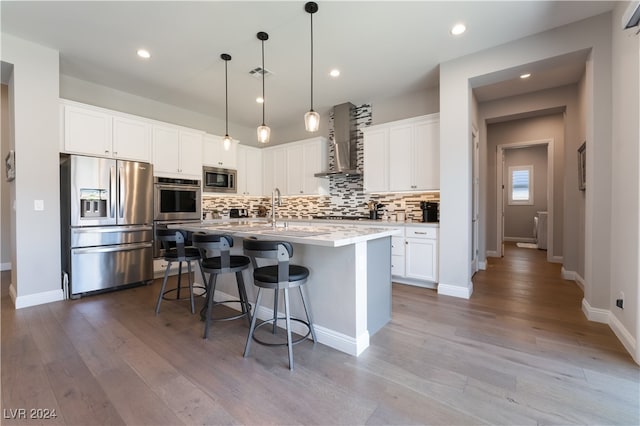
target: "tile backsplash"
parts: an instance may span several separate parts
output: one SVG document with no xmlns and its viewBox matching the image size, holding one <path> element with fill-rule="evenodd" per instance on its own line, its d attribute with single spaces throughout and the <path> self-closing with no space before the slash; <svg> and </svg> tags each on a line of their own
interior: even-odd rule
<svg viewBox="0 0 640 426">
<path fill-rule="evenodd" d="M 368 194 L 363 191 L 363 175 L 358 176 L 331 176 L 329 184 L 329 195 L 317 196 L 287 196 L 282 198 L 283 205 L 277 208 L 278 217 L 289 218 L 308 218 L 317 215 L 369 216 L 369 210 L 367 206 L 370 201 L 385 205 L 384 210 L 388 217 L 392 218 L 398 212 L 405 212 L 406 220 L 421 220 L 422 214 L 420 207 L 420 201 L 439 201 L 439 192 L 401 193 Z M 247 208 L 250 216 L 257 216 L 259 206 L 266 207 L 267 215 L 270 216 L 271 202 L 271 197 L 231 196 L 208 196 L 203 194 L 203 214 L 210 212 L 226 218 L 231 208 Z M 356 107 L 356 125 L 358 137 L 357 144 L 357 170 L 363 172 L 363 135 L 361 129 L 372 124 L 372 108 L 370 104 L 364 104 Z M 331 165 L 334 161 L 334 153 L 333 144 L 329 143 L 328 160 Z M 333 113 L 329 115 L 329 138 L 333 139 Z"/>
</svg>

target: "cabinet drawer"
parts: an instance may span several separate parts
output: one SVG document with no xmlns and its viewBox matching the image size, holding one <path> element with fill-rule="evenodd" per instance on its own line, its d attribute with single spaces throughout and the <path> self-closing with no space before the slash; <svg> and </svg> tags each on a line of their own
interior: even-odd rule
<svg viewBox="0 0 640 426">
<path fill-rule="evenodd" d="M 405 252 L 405 242 L 404 237 L 398 236 L 392 236 L 392 247 L 391 251 L 392 255 L 395 255 L 404 256 Z"/>
<path fill-rule="evenodd" d="M 437 239 L 437 228 L 427 227 L 407 227 L 405 230 L 405 234 L 407 238 L 420 238 L 433 239 Z"/>
<path fill-rule="evenodd" d="M 398 256 L 400 255 L 392 255 L 391 264 L 391 272 L 393 276 L 399 276 L 404 277 L 405 275 L 405 259 L 404 255 Z"/>
</svg>

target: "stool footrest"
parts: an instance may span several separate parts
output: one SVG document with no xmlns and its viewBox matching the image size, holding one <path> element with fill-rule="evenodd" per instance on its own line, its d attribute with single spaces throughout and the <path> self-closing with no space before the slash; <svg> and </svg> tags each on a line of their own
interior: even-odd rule
<svg viewBox="0 0 640 426">
<path fill-rule="evenodd" d="M 255 330 L 265 325 L 273 324 L 274 322 L 274 317 L 269 319 L 265 320 L 256 325 L 254 329 L 253 340 L 260 344 L 267 346 L 288 346 L 286 340 L 282 343 L 274 343 L 266 342 L 257 338 L 255 334 Z M 292 339 L 292 344 L 294 345 L 303 341 L 311 334 L 311 328 L 308 322 L 301 319 L 295 318 L 290 318 L 290 321 L 295 321 L 304 324 L 308 330 L 306 334 L 296 339 Z M 287 317 L 277 317 L 275 321 L 280 320 L 285 321 Z M 286 334 L 285 334 L 284 338 L 286 339 Z M 282 330 L 285 332 L 286 333 L 286 330 Z"/>
<path fill-rule="evenodd" d="M 246 316 L 251 317 L 251 305 L 247 302 L 247 307 L 248 311 L 243 313 L 243 311 L 236 315 L 216 318 L 210 318 L 211 321 L 225 321 L 238 319 Z M 245 302 L 241 300 L 226 300 L 224 301 L 213 301 L 212 306 L 223 304 L 232 303 L 236 303 L 240 304 L 241 309 Z M 206 321 L 206 314 L 207 306 L 205 305 L 202 309 L 200 315 L 201 321 Z"/>
<path fill-rule="evenodd" d="M 178 288 L 177 287 L 164 291 L 161 296 L 162 300 L 185 300 L 190 299 L 190 295 L 186 295 L 185 297 L 176 298 L 178 297 L 167 297 L 167 294 L 174 292 L 177 292 Z M 205 287 L 201 286 L 193 285 L 193 289 L 200 289 L 204 290 L 204 292 L 197 296 L 206 296 L 206 292 L 207 290 Z M 180 287 L 181 290 L 189 291 L 189 287 Z"/>
</svg>

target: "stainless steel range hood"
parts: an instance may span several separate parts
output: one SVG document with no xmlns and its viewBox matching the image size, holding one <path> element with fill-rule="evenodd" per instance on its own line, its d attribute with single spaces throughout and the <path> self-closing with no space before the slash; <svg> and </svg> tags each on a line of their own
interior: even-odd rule
<svg viewBox="0 0 640 426">
<path fill-rule="evenodd" d="M 357 169 L 357 134 L 355 114 L 355 106 L 350 103 L 344 103 L 333 107 L 334 116 L 334 133 L 333 138 L 330 142 L 334 148 L 334 157 L 333 164 L 329 163 L 329 171 L 315 174 L 316 177 L 347 176 L 357 176 L 361 174 Z"/>
</svg>

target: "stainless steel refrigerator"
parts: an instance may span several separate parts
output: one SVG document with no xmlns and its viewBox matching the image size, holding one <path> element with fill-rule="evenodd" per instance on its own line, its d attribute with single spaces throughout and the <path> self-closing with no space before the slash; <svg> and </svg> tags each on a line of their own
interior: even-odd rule
<svg viewBox="0 0 640 426">
<path fill-rule="evenodd" d="M 94 291 L 112 289 L 131 284 L 153 280 L 153 166 L 148 163 L 63 154 L 60 161 L 61 191 L 62 270 L 68 275 L 68 296 L 75 298 Z"/>
</svg>

